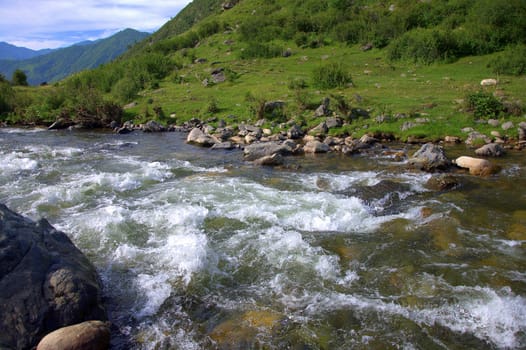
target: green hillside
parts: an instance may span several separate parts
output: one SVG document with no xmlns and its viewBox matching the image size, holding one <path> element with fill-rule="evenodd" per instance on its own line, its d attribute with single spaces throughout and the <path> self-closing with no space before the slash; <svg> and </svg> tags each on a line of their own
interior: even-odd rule
<svg viewBox="0 0 526 350">
<path fill-rule="evenodd" d="M 138 123 L 154 118 L 164 123 L 181 123 L 192 118 L 226 120 L 233 124 L 264 119 L 267 126 L 278 129 L 280 123 L 294 121 L 306 130 L 320 122 L 313 114 L 324 98 L 329 97 L 331 111 L 349 123 L 330 132 L 336 134 L 388 133 L 403 140 L 410 138 L 437 139 L 446 135 L 466 136 L 460 132 L 461 127 L 474 125 L 477 119 L 490 117 L 514 120 L 522 119 L 525 94 L 523 87 L 526 68 L 526 3 L 521 0 L 432 0 L 428 1 L 332 0 L 305 1 L 287 0 L 245 0 L 230 2 L 207 0 L 195 0 L 151 37 L 136 46 L 117 61 L 73 76 L 59 83 L 52 91 L 43 89 L 42 94 L 62 97 L 54 100 L 55 111 L 46 110 L 45 104 L 30 104 L 43 120 L 54 119 L 58 111 L 86 102 L 72 96 L 83 95 L 124 105 L 134 101 L 136 106 L 126 110 L 125 117 Z M 270 112 L 265 110 L 265 102 L 283 101 L 284 108 Z M 497 86 L 481 87 L 480 81 L 486 78 L 499 79 Z M 28 99 L 39 93 L 18 89 Z M 489 133 L 489 127 L 478 125 L 479 131 Z M 8 120 L 20 120 L 24 110 L 20 113 Z"/>
<path fill-rule="evenodd" d="M 24 60 L 0 60 L 0 73 L 7 77 L 11 77 L 13 73 L 16 69 L 20 69 L 26 73 L 30 85 L 36 85 L 45 82 L 54 82 L 62 79 L 76 72 L 97 67 L 114 59 L 123 53 L 132 45 L 148 36 L 149 34 L 130 29 L 126 29 L 108 38 L 99 40 L 94 42 L 89 42 L 75 45 L 61 49 L 54 50 L 50 53 Z"/>
</svg>

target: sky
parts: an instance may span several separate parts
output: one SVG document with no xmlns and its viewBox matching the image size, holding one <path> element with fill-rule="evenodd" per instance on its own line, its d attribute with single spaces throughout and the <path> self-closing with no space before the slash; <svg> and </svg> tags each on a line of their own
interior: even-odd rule
<svg viewBox="0 0 526 350">
<path fill-rule="evenodd" d="M 55 48 L 68 46 L 86 40 L 94 40 L 110 36 L 123 29 L 130 28 L 147 32 L 154 32 L 186 6 L 191 0 L 115 0 L 111 1 L 85 0 L 0 0 L 0 40 L 17 46 L 29 48 L 35 50 L 47 48 Z"/>
</svg>

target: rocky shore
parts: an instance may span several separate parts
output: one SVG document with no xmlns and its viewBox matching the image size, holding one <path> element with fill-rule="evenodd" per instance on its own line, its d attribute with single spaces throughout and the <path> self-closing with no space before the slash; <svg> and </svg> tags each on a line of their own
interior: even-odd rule
<svg viewBox="0 0 526 350">
<path fill-rule="evenodd" d="M 38 345 L 37 350 L 58 349 L 107 349 L 109 345 L 109 326 L 105 309 L 102 300 L 102 288 L 96 270 L 84 255 L 74 245 L 64 233 L 56 230 L 44 219 L 34 222 L 12 211 L 4 205 L 0 203 L 0 316 L 0 349 L 33 349 Z M 45 336 L 55 331 L 60 332 L 58 336 L 49 335 L 43 345 L 39 343 Z M 62 327 L 73 326 L 73 331 Z"/>
<path fill-rule="evenodd" d="M 181 125 L 164 126 L 154 121 L 141 125 L 134 125 L 129 121 L 120 126 L 114 126 L 114 133 L 125 134 L 136 131 L 153 132 L 174 131 L 187 132 L 187 143 L 216 150 L 242 149 L 246 160 L 264 166 L 279 166 L 284 164 L 286 156 L 293 155 L 338 152 L 346 155 L 363 154 L 389 154 L 399 161 L 407 161 L 410 166 L 426 171 L 446 171 L 454 167 L 466 168 L 472 175 L 488 175 L 496 172 L 497 168 L 489 160 L 478 157 L 490 158 L 503 156 L 507 150 L 523 150 L 526 146 L 526 121 L 517 125 L 518 139 L 502 136 L 500 132 L 494 131 L 491 138 L 470 128 L 463 130 L 466 134 L 465 140 L 461 141 L 458 137 L 446 136 L 440 142 L 424 144 L 420 150 L 412 155 L 403 150 L 390 149 L 389 144 L 396 140 L 391 134 L 366 134 L 359 138 L 331 136 L 330 130 L 341 126 L 345 123 L 341 117 L 327 116 L 322 123 L 311 129 L 307 130 L 292 122 L 278 126 L 280 131 L 276 132 L 264 127 L 266 120 L 260 120 L 253 125 L 243 124 L 228 126 L 225 121 L 213 119 L 206 121 L 193 119 Z M 465 142 L 470 152 L 460 159 L 448 160 L 444 154 L 441 146 L 445 144 L 454 144 Z M 508 131 L 516 126 L 505 123 L 501 127 Z M 319 108 L 318 115 L 324 115 L 323 104 Z M 498 121 L 490 120 L 495 126 L 499 126 Z"/>
</svg>

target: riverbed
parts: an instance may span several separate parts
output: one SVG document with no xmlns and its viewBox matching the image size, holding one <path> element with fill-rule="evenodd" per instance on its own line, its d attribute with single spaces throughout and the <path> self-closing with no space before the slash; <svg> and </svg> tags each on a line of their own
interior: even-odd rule
<svg viewBox="0 0 526 350">
<path fill-rule="evenodd" d="M 114 135 L 110 133 L 9 129 L 0 129 L 0 202 L 33 219 L 44 217 L 69 236 L 97 267 L 104 286 L 105 299 L 113 326 L 112 349 L 515 349 L 526 348 L 526 162 L 524 153 L 511 151 L 503 158 L 495 161 L 503 170 L 488 178 L 473 177 L 461 170 L 453 171 L 456 186 L 441 190 L 429 185 L 433 174 L 409 169 L 407 163 L 387 153 L 373 156 L 347 156 L 335 153 L 287 157 L 285 165 L 278 168 L 260 167 L 244 161 L 242 152 L 204 149 L 186 144 L 184 133 Z M 464 146 L 445 147 L 450 158 L 473 152 Z M 418 146 L 392 145 L 394 149 L 415 152 Z"/>
</svg>

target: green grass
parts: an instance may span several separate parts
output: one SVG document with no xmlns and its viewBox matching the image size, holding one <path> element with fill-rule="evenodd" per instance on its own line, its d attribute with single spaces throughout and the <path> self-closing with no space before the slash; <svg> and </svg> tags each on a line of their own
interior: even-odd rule
<svg viewBox="0 0 526 350">
<path fill-rule="evenodd" d="M 184 67 L 161 82 L 158 90 L 144 90 L 137 98 L 138 105 L 130 112 L 140 114 L 154 106 L 161 106 L 167 115 L 175 113 L 179 123 L 195 117 L 206 119 L 213 117 L 236 122 L 255 122 L 257 117 L 254 113 L 254 101 L 266 101 L 281 100 L 286 102 L 285 112 L 288 118 L 306 121 L 308 125 L 315 125 L 318 121 L 313 119 L 313 110 L 326 96 L 340 96 L 352 108 L 361 108 L 370 111 L 372 118 L 355 121 L 331 133 L 357 135 L 378 132 L 390 133 L 403 140 L 413 137 L 429 140 L 437 140 L 446 135 L 466 137 L 460 130 L 468 125 L 488 134 L 493 128 L 477 124 L 471 114 L 463 110 L 465 106 L 463 102 L 468 93 L 480 90 L 480 80 L 495 76 L 487 66 L 493 55 L 469 57 L 447 64 L 420 65 L 407 62 L 393 63 L 387 60 L 385 50 L 361 51 L 358 46 L 350 47 L 340 45 L 304 49 L 294 46 L 290 47 L 293 53 L 291 57 L 241 60 L 239 53 L 243 47 L 242 42 L 228 46 L 222 43 L 231 37 L 224 34 L 216 34 L 184 56 L 179 52 L 172 54 L 184 63 Z M 353 85 L 330 89 L 318 89 L 311 74 L 320 67 L 331 64 L 343 67 L 352 77 Z M 484 88 L 489 92 L 507 96 L 507 99 L 523 101 L 526 96 L 523 87 L 525 77 L 499 76 L 499 86 Z M 220 67 L 230 72 L 231 78 L 222 83 L 205 86 L 201 82 L 210 76 L 210 71 Z M 423 124 L 405 131 L 400 130 L 403 123 L 419 117 L 430 119 L 429 123 Z M 389 121 L 379 124 L 373 119 L 380 115 L 387 115 L 391 117 Z M 212 99 L 217 104 L 217 112 L 211 114 L 208 107 Z M 188 58 L 207 58 L 206 64 L 196 64 Z M 504 120 L 522 121 L 524 117 L 500 116 Z M 291 81 L 304 81 L 306 86 L 291 87 Z M 336 99 L 331 98 L 331 107 L 335 108 Z M 394 117 L 403 114 L 408 118 L 398 119 Z"/>
</svg>

